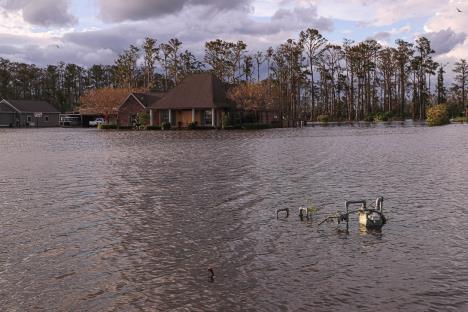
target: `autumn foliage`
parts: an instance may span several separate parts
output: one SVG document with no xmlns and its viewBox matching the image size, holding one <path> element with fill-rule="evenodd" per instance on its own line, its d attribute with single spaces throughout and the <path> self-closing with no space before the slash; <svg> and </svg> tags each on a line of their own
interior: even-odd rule
<svg viewBox="0 0 468 312">
<path fill-rule="evenodd" d="M 427 121 L 430 127 L 431 126 L 439 126 L 447 124 L 450 122 L 449 117 L 447 105 L 443 104 L 438 104 L 440 105 L 435 105 L 430 107 L 427 112 Z"/>
<path fill-rule="evenodd" d="M 238 108 L 248 111 L 271 111 L 275 109 L 278 96 L 275 91 L 276 89 L 269 84 L 267 81 L 252 83 L 254 82 L 248 82 L 242 83 L 230 89 L 227 94 L 228 99 L 232 101 L 236 104 Z"/>
<path fill-rule="evenodd" d="M 108 115 L 115 114 L 117 109 L 128 96 L 131 92 L 145 92 L 141 89 L 121 88 L 103 88 L 89 91 L 80 97 L 80 106 L 79 110 L 81 114 L 100 115 Z"/>
</svg>

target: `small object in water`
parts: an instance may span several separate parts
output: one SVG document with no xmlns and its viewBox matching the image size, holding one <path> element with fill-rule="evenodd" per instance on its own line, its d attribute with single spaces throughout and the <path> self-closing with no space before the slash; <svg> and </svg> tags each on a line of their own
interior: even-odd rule
<svg viewBox="0 0 468 312">
<path fill-rule="evenodd" d="M 304 218 L 304 217 L 308 220 L 310 220 L 315 213 L 316 213 L 318 209 L 313 206 L 309 206 L 309 208 L 303 207 L 301 206 L 299 209 L 299 216 L 301 220 L 301 222 Z"/>
<path fill-rule="evenodd" d="M 301 222 L 304 218 L 305 217 L 306 217 L 308 221 L 309 219 L 309 214 L 308 209 L 304 207 L 300 207 L 299 210 L 299 216 L 301 220 Z"/>
<path fill-rule="evenodd" d="M 289 216 L 289 208 L 281 208 L 283 209 L 278 209 L 277 212 L 277 220 L 279 217 L 279 213 L 284 212 L 286 212 L 286 218 L 290 217 Z"/>
<path fill-rule="evenodd" d="M 213 268 L 209 268 L 208 271 L 211 273 L 210 280 L 212 283 L 214 280 L 215 274 Z"/>
</svg>

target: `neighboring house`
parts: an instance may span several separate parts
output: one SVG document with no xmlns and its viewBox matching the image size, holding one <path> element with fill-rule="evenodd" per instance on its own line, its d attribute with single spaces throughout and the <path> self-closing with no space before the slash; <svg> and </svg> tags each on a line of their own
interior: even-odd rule
<svg viewBox="0 0 468 312">
<path fill-rule="evenodd" d="M 14 100 L 2 100 L 0 103 L 0 126 L 7 127 L 59 127 L 59 118 L 60 112 L 52 105 L 44 101 Z"/>
<path fill-rule="evenodd" d="M 150 110 L 150 125 L 160 125 L 165 122 L 170 122 L 173 127 L 187 127 L 190 123 L 194 123 L 199 126 L 218 127 L 222 126 L 222 117 L 225 112 L 233 110 L 234 106 L 228 103 L 226 96 L 226 90 L 221 80 L 211 73 L 203 73 L 199 74 L 194 74 L 186 78 L 177 86 L 168 92 L 163 98 L 149 106 Z"/>
<path fill-rule="evenodd" d="M 164 93 L 130 93 L 128 96 L 118 108 L 117 111 L 117 118 L 119 126 L 134 126 L 138 124 L 138 115 L 143 113 L 150 114 L 149 106 L 157 103 L 163 97 Z"/>
<path fill-rule="evenodd" d="M 104 88 L 100 89 L 90 90 L 80 97 L 80 101 L 79 112 L 81 116 L 82 124 L 89 127 L 89 123 L 94 121 L 98 118 L 105 118 L 106 123 L 113 124 L 117 123 L 117 109 L 128 96 L 131 92 L 138 92 L 141 90 L 128 88 Z"/>
</svg>

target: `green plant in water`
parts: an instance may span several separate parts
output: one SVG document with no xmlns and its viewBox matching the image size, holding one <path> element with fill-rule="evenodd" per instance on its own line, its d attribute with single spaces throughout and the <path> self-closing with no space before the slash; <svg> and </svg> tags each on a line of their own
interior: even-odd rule
<svg viewBox="0 0 468 312">
<path fill-rule="evenodd" d="M 316 207 L 312 201 L 313 200 L 307 200 L 307 212 L 309 216 L 311 216 L 319 212 L 319 208 Z"/>
</svg>

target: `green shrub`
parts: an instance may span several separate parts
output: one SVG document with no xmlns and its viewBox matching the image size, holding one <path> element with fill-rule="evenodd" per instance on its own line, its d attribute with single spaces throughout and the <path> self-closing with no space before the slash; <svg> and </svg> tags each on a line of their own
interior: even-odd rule
<svg viewBox="0 0 468 312">
<path fill-rule="evenodd" d="M 167 122 L 163 122 L 161 126 L 161 130 L 170 130 L 171 128 L 171 123 Z"/>
<path fill-rule="evenodd" d="M 197 124 L 194 122 L 192 122 L 188 124 L 187 128 L 190 130 L 196 130 L 197 128 Z"/>
<path fill-rule="evenodd" d="M 324 123 L 328 123 L 330 120 L 329 115 L 319 115 L 317 118 L 318 122 Z"/>
<path fill-rule="evenodd" d="M 447 105 L 443 104 L 438 104 L 440 105 L 435 105 L 430 107 L 427 111 L 427 122 L 429 126 L 439 126 L 448 124 L 450 122 L 449 117 L 448 109 Z"/>
<path fill-rule="evenodd" d="M 247 130 L 256 130 L 267 129 L 271 129 L 272 127 L 272 125 L 270 124 L 252 123 L 244 123 L 246 124 L 242 124 L 242 129 Z"/>
<path fill-rule="evenodd" d="M 150 115 L 149 114 L 145 112 L 141 112 L 140 114 L 139 112 L 137 116 L 138 126 L 144 126 L 148 124 L 150 119 Z"/>
<path fill-rule="evenodd" d="M 103 130 L 114 130 L 118 129 L 117 125 L 111 124 L 113 125 L 109 124 L 99 124 L 98 127 L 98 129 Z"/>
<path fill-rule="evenodd" d="M 161 130 L 161 126 L 148 126 L 147 125 L 146 130 L 151 131 L 156 131 Z"/>
<path fill-rule="evenodd" d="M 380 112 L 376 114 L 375 113 L 374 120 L 376 122 L 386 122 L 392 119 L 393 117 L 393 113 L 391 112 Z"/>
</svg>

